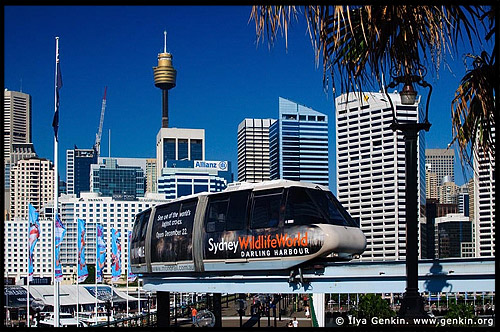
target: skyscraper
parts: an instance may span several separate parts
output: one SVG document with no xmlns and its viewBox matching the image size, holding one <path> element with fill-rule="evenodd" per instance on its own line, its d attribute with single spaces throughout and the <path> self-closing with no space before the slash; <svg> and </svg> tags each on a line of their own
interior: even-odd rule
<svg viewBox="0 0 500 332">
<path fill-rule="evenodd" d="M 437 176 L 438 186 L 442 184 L 443 178 L 447 176 L 450 177 L 451 182 L 454 182 L 454 149 L 425 149 L 425 162 L 430 172 L 435 173 Z"/>
<path fill-rule="evenodd" d="M 354 218 L 359 218 L 361 227 L 367 238 L 367 247 L 360 259 L 365 260 L 400 260 L 406 258 L 405 168 L 405 142 L 401 133 L 392 131 L 389 126 L 393 120 L 392 108 L 385 94 L 364 92 L 361 96 L 357 93 L 344 94 L 336 98 L 335 103 L 336 124 L 337 196 L 340 202 Z M 418 142 L 417 158 L 418 162 L 417 174 L 418 188 L 411 188 L 418 191 L 418 200 L 420 208 L 419 222 L 424 222 L 425 188 L 424 141 L 424 134 L 420 132 Z M 398 120 L 418 120 L 421 116 L 417 106 L 402 105 L 399 94 L 391 93 L 391 98 L 395 107 Z"/>
<path fill-rule="evenodd" d="M 487 153 L 478 148 L 478 153 L 474 157 L 474 211 L 474 222 L 476 257 L 491 257 L 495 255 L 495 219 L 496 215 L 495 208 L 495 156 Z M 493 133 L 493 147 L 495 143 L 495 127 L 491 126 Z"/>
<path fill-rule="evenodd" d="M 100 193 L 103 196 L 109 196 L 117 199 L 130 200 L 136 199 L 138 197 L 143 197 L 145 193 L 145 181 L 144 170 L 139 166 L 121 166 L 117 164 L 117 160 L 113 158 L 104 158 L 104 164 L 95 164 L 91 165 L 91 173 L 92 175 L 90 183 L 91 191 Z"/>
<path fill-rule="evenodd" d="M 271 125 L 269 130 L 270 152 L 270 179 L 286 179 L 298 181 L 305 181 L 327 186 L 329 185 L 328 163 L 328 117 L 324 114 L 302 105 L 287 99 L 279 97 L 279 119 Z"/>
<path fill-rule="evenodd" d="M 31 104 L 31 96 L 25 93 L 14 91 L 10 91 L 6 89 L 4 91 L 4 149 L 4 157 L 5 161 L 9 160 L 12 149 L 12 143 L 31 143 L 32 141 Z"/>
<path fill-rule="evenodd" d="M 16 165 L 11 167 L 10 190 L 10 214 L 11 218 L 28 218 L 28 204 L 31 203 L 35 208 L 40 209 L 47 203 L 53 201 L 54 194 L 54 172 L 52 162 L 46 159 L 35 157 L 18 161 Z"/>
<path fill-rule="evenodd" d="M 156 159 L 154 158 L 150 158 L 146 159 L 146 192 L 155 193 L 157 192 L 157 175 L 156 166 L 157 168 Z"/>
<path fill-rule="evenodd" d="M 67 161 L 66 165 L 67 169 L 67 194 L 74 194 L 78 197 L 82 191 L 86 192 L 90 191 L 90 173 L 91 165 L 98 163 L 96 151 L 93 149 L 80 149 L 76 148 L 72 150 L 67 150 Z"/>
<path fill-rule="evenodd" d="M 270 179 L 269 140 L 269 127 L 277 121 L 274 119 L 252 119 L 246 118 L 238 126 L 237 142 L 238 148 L 238 181 L 255 182 L 265 181 Z"/>
<path fill-rule="evenodd" d="M 34 147 L 32 143 L 11 143 L 11 149 L 10 158 L 6 159 L 5 164 L 5 172 L 4 209 L 4 220 L 10 219 L 10 178 L 11 166 L 15 166 L 20 160 L 36 157 L 36 153 Z"/>
</svg>

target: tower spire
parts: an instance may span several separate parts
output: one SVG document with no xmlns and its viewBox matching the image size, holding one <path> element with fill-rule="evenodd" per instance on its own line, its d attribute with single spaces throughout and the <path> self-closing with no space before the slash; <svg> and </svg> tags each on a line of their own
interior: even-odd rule
<svg viewBox="0 0 500 332">
<path fill-rule="evenodd" d="M 167 53 L 166 48 L 167 50 L 167 32 L 165 29 L 164 34 L 164 52 L 162 53 Z"/>
</svg>

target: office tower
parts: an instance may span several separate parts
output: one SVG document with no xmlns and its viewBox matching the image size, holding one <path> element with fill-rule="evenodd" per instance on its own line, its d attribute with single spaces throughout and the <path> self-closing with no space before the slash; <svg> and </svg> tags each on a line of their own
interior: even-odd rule
<svg viewBox="0 0 500 332">
<path fill-rule="evenodd" d="M 157 165 L 156 169 L 158 178 L 162 175 L 162 171 L 166 164 L 167 160 L 205 160 L 205 129 L 169 128 L 161 128 L 157 135 L 156 146 L 156 159 Z"/>
<path fill-rule="evenodd" d="M 231 163 L 227 161 L 179 160 L 180 161 L 168 160 L 166 166 L 163 170 L 162 175 L 158 179 L 158 193 L 165 194 L 167 199 L 173 199 L 184 196 L 204 192 L 218 192 L 224 190 L 229 183 L 233 182 L 233 175 L 231 171 Z"/>
<path fill-rule="evenodd" d="M 146 159 L 146 192 L 155 193 L 157 192 L 157 178 L 156 163 L 156 159 L 154 158 L 148 158 L 150 159 Z"/>
<path fill-rule="evenodd" d="M 430 172 L 437 174 L 438 185 L 442 184 L 443 177 L 448 176 L 450 177 L 450 182 L 454 182 L 454 149 L 425 149 L 425 163 L 430 166 Z"/>
<path fill-rule="evenodd" d="M 459 214 L 449 214 L 443 217 L 439 217 L 435 219 L 435 241 L 436 258 L 448 258 L 473 257 L 471 253 L 472 243 L 472 225 L 468 218 L 462 214 L 458 213 Z"/>
<path fill-rule="evenodd" d="M 457 203 L 455 198 L 459 190 L 459 187 L 453 182 L 444 182 L 442 185 L 438 186 L 438 194 L 440 203 L 444 204 L 449 203 Z M 447 177 L 442 178 L 446 180 Z"/>
<path fill-rule="evenodd" d="M 176 70 L 173 68 L 172 61 L 173 56 L 166 51 L 166 46 L 167 40 L 166 31 L 164 31 L 164 48 L 163 53 L 158 53 L 158 66 L 153 67 L 154 72 L 154 76 L 155 86 L 162 90 L 162 128 L 168 128 L 168 90 L 169 90 L 176 86 Z"/>
<path fill-rule="evenodd" d="M 32 130 L 31 111 L 32 107 L 31 100 L 31 96 L 25 93 L 14 91 L 10 91 L 6 89 L 4 91 L 4 128 L 3 126 L 4 134 L 4 160 L 8 162 L 12 149 L 12 144 L 17 143 L 32 143 Z"/>
<path fill-rule="evenodd" d="M 67 161 L 66 165 L 67 169 L 67 194 L 74 194 L 78 197 L 82 191 L 86 192 L 90 191 L 90 174 L 91 164 L 98 164 L 97 152 L 93 149 L 79 149 L 75 147 L 75 149 L 67 150 Z"/>
<path fill-rule="evenodd" d="M 274 119 L 253 119 L 245 118 L 238 126 L 237 142 L 238 148 L 238 181 L 255 182 L 265 181 L 270 179 L 269 140 L 269 127 L 277 121 Z"/>
<path fill-rule="evenodd" d="M 271 125 L 269 130 L 270 152 L 270 179 L 286 179 L 298 181 L 304 181 L 329 186 L 328 158 L 328 117 L 324 114 L 279 96 L 279 119 Z"/>
<path fill-rule="evenodd" d="M 430 171 L 430 170 L 426 169 L 426 198 L 431 199 L 437 199 L 439 198 L 438 193 L 438 183 L 437 174 Z"/>
<path fill-rule="evenodd" d="M 12 219 L 21 218 L 28 218 L 28 204 L 31 203 L 35 208 L 40 209 L 47 203 L 53 201 L 54 193 L 54 172 L 52 162 L 46 159 L 35 157 L 18 161 L 16 165 L 11 167 L 10 190 L 10 215 Z"/>
<path fill-rule="evenodd" d="M 474 220 L 475 209 L 474 206 L 474 178 L 472 178 L 468 181 L 467 185 L 469 196 L 469 220 L 472 221 Z"/>
<path fill-rule="evenodd" d="M 495 164 L 495 156 L 487 153 L 482 150 L 476 144 L 477 150 L 477 155 L 474 155 L 474 225 L 475 236 L 476 257 L 490 257 L 495 255 Z M 494 145 L 495 143 L 495 127 L 491 125 L 493 140 L 493 151 L 495 151 Z"/>
<path fill-rule="evenodd" d="M 11 155 L 13 149 L 13 145 L 19 143 L 24 144 L 32 142 L 31 105 L 31 96 L 25 93 L 4 89 L 3 143 L 4 173 L 4 214 L 5 220 L 9 218 L 10 210 L 10 172 L 12 164 Z"/>
<path fill-rule="evenodd" d="M 16 165 L 20 160 L 29 158 L 36 157 L 36 153 L 34 147 L 32 143 L 13 143 L 11 145 L 11 149 L 10 158 L 6 159 L 5 165 L 4 200 L 4 220 L 10 219 L 10 179 L 11 165 Z"/>
<path fill-rule="evenodd" d="M 405 259 L 406 248 L 405 179 L 405 142 L 401 133 L 392 131 L 389 127 L 393 120 L 393 112 L 385 94 L 364 92 L 361 96 L 357 93 L 344 94 L 336 98 L 335 103 L 336 124 L 337 196 L 340 202 L 354 218 L 359 218 L 361 227 L 367 238 L 367 247 L 360 259 L 365 260 L 398 260 Z M 417 170 L 418 188 L 410 188 L 418 191 L 419 217 L 419 227 L 424 220 L 425 192 L 424 131 L 419 132 L 417 155 L 418 165 Z M 414 106 L 402 105 L 399 94 L 390 93 L 399 120 L 418 121 L 422 116 L 422 111 L 417 111 L 418 104 Z"/>
<path fill-rule="evenodd" d="M 457 200 L 458 210 L 461 213 L 465 216 L 469 217 L 470 213 L 469 206 L 469 197 L 470 197 L 468 192 L 459 192 L 456 197 Z"/>
<path fill-rule="evenodd" d="M 104 196 L 110 196 L 119 199 L 135 199 L 138 197 L 143 197 L 145 192 L 145 181 L 144 170 L 139 166 L 124 166 L 118 165 L 116 158 L 104 158 L 104 163 L 91 165 L 91 172 L 90 187 L 92 192 L 97 192 Z"/>
</svg>

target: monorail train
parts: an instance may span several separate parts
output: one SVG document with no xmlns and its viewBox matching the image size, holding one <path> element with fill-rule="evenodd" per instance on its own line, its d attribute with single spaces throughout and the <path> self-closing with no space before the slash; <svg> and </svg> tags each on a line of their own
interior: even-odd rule
<svg viewBox="0 0 500 332">
<path fill-rule="evenodd" d="M 309 183 L 286 180 L 273 180 L 259 183 L 237 183 L 229 185 L 227 189 L 221 192 L 209 193 L 205 192 L 183 197 L 148 209 L 136 215 L 130 246 L 130 259 L 132 272 L 138 274 L 166 274 L 180 272 L 189 272 L 273 270 L 289 269 L 319 257 L 335 257 L 340 260 L 348 260 L 361 254 L 366 248 L 366 239 L 358 224 L 346 211 L 327 187 Z"/>
</svg>

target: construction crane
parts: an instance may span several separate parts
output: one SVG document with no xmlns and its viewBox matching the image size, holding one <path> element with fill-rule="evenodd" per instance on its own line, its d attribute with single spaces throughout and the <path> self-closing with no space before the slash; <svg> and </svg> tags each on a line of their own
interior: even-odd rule
<svg viewBox="0 0 500 332">
<path fill-rule="evenodd" d="M 106 104 L 106 97 L 107 87 L 105 87 L 104 94 L 102 102 L 102 106 L 101 110 L 99 126 L 98 131 L 96 134 L 96 138 L 94 146 L 94 150 L 96 151 L 97 156 L 97 160 L 99 160 L 100 152 L 100 146 L 102 131 L 104 116 Z"/>
</svg>

